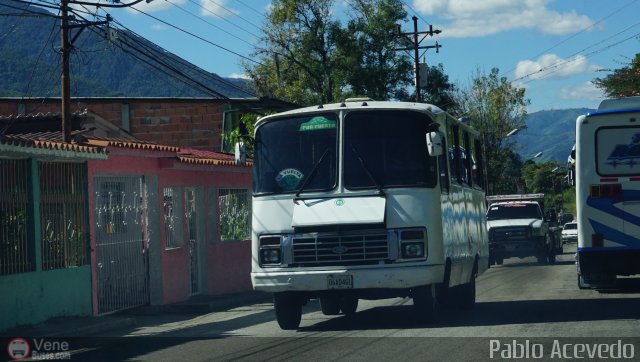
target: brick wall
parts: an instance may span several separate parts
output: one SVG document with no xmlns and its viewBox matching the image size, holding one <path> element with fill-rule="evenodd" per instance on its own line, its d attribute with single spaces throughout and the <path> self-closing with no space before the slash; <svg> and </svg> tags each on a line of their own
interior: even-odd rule
<svg viewBox="0 0 640 362">
<path fill-rule="evenodd" d="M 226 105 L 223 101 L 207 99 L 139 99 L 88 98 L 84 99 L 71 99 L 71 112 L 88 110 L 119 127 L 123 127 L 122 112 L 124 104 L 129 106 L 130 132 L 139 139 L 183 148 L 192 148 L 213 151 L 220 151 L 223 116 Z M 21 100 L 25 105 L 25 113 L 30 114 L 53 112 L 60 113 L 60 99 L 34 100 Z M 19 113 L 18 99 L 0 99 L 0 116 L 15 115 Z"/>
</svg>

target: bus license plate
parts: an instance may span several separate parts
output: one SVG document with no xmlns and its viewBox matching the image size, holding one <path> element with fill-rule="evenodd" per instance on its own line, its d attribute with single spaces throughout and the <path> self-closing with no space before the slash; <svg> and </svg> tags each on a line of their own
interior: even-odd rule
<svg viewBox="0 0 640 362">
<path fill-rule="evenodd" d="M 353 289 L 353 275 L 328 275 L 327 278 L 327 289 Z"/>
</svg>

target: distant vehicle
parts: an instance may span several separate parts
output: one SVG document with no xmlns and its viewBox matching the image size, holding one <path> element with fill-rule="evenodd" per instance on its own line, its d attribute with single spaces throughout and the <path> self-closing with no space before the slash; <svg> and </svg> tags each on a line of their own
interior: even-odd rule
<svg viewBox="0 0 640 362">
<path fill-rule="evenodd" d="M 561 224 L 562 225 L 563 225 L 567 223 L 574 221 L 574 215 L 570 213 L 564 213 L 562 217 Z"/>
<path fill-rule="evenodd" d="M 576 198 L 578 233 L 577 264 L 578 284 L 579 288 L 605 288 L 614 285 L 617 277 L 640 274 L 640 200 L 640 111 L 640 97 L 603 100 L 597 111 L 578 117 L 576 121 Z"/>
<path fill-rule="evenodd" d="M 578 238 L 577 222 L 569 222 L 564 225 L 563 228 L 561 235 L 562 235 L 562 239 L 563 243 L 576 242 L 577 242 Z"/>
<path fill-rule="evenodd" d="M 255 129 L 255 152 L 253 161 L 252 282 L 255 289 L 273 293 L 276 318 L 281 329 L 297 329 L 301 321 L 302 307 L 309 299 L 319 299 L 322 313 L 328 315 L 356 313 L 359 299 L 412 297 L 417 317 L 429 320 L 437 315 L 439 304 L 453 304 L 469 309 L 475 304 L 475 278 L 488 268 L 488 248 L 485 219 L 484 166 L 480 133 L 435 106 L 420 103 L 380 102 L 360 99 L 305 108 L 267 116 L 257 121 Z"/>
<path fill-rule="evenodd" d="M 544 218 L 544 194 L 516 194 L 514 195 L 501 195 L 487 196 L 488 209 L 486 217 L 489 236 L 490 257 L 489 261 L 490 265 L 495 264 L 501 265 L 505 258 L 516 257 L 522 258 L 534 256 L 541 263 L 554 263 L 558 253 L 562 253 L 562 243 L 559 237 L 556 239 L 554 231 L 550 229 L 549 220 Z"/>
</svg>

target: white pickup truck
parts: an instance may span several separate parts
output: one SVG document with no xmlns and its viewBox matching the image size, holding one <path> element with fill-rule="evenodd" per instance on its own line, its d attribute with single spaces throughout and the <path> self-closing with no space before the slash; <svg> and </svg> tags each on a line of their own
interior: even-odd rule
<svg viewBox="0 0 640 362">
<path fill-rule="evenodd" d="M 515 257 L 524 258 L 533 256 L 537 258 L 539 263 L 555 263 L 557 251 L 562 250 L 562 242 L 560 238 L 556 238 L 548 220 L 544 216 L 544 194 L 517 194 L 515 195 L 501 195 L 487 196 L 487 225 L 490 251 L 489 258 L 489 264 L 502 264 L 505 258 Z"/>
</svg>

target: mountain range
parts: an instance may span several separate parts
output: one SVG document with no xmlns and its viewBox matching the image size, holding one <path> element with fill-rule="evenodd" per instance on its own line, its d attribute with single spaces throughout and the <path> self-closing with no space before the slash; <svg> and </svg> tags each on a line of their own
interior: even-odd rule
<svg viewBox="0 0 640 362">
<path fill-rule="evenodd" d="M 578 116 L 595 111 L 594 109 L 584 108 L 576 108 L 574 109 L 543 110 L 529 114 L 526 120 L 527 128 L 520 131 L 513 136 L 513 139 L 516 143 L 516 150 L 523 160 L 531 159 L 540 152 L 543 153 L 535 160 L 542 161 L 554 160 L 564 165 L 575 142 L 575 123 Z"/>
<path fill-rule="evenodd" d="M 255 97 L 246 79 L 224 78 L 204 70 L 192 64 L 128 30 L 104 26 L 88 26 L 81 29 L 75 28 L 69 30 L 72 41 L 70 60 L 71 94 L 76 97 L 185 97 L 244 98 Z M 44 9 L 8 0 L 0 0 L 0 97 L 60 97 L 60 21 L 56 15 Z M 75 26 L 87 23 L 76 20 L 70 23 Z"/>
</svg>

